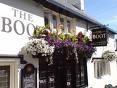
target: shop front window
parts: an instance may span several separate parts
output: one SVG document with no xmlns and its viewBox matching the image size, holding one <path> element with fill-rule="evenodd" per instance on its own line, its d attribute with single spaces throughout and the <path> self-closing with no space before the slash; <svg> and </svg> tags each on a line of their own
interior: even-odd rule
<svg viewBox="0 0 117 88">
<path fill-rule="evenodd" d="M 45 64 L 41 65 L 40 63 L 39 76 L 39 86 L 40 84 L 39 88 L 82 88 L 88 85 L 87 74 L 87 70 L 86 61 L 85 59 L 81 59 L 80 58 L 79 63 L 74 62 L 76 61 L 72 61 L 68 63 L 66 63 L 60 64 L 60 63 L 52 65 L 50 65 L 50 66 L 46 64 L 44 65 Z"/>
</svg>

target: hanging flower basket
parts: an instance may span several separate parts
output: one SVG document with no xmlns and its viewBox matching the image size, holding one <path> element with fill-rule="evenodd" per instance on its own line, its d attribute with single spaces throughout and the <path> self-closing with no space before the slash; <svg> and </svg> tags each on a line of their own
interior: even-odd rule
<svg viewBox="0 0 117 88">
<path fill-rule="evenodd" d="M 43 39 L 45 38 L 42 38 L 38 39 L 32 39 L 22 48 L 26 48 L 24 49 L 26 50 L 29 55 L 30 53 L 33 57 L 36 56 L 45 56 L 52 55 L 54 51 L 54 46 L 50 46 L 46 40 Z"/>
<path fill-rule="evenodd" d="M 82 57 L 82 56 L 86 58 L 91 57 L 91 55 L 95 52 L 95 48 L 91 45 L 91 43 L 90 39 L 86 36 L 81 33 L 83 32 L 78 33 L 78 35 L 74 35 L 70 33 L 65 34 L 65 33 L 58 34 L 56 33 L 52 33 L 50 28 L 49 30 L 51 31 L 46 31 L 48 30 L 44 27 L 39 27 L 35 29 L 33 34 L 33 38 L 28 42 L 24 48 L 26 49 L 24 50 L 28 52 L 27 53 L 32 55 L 34 57 L 51 56 L 53 56 L 51 55 L 58 57 L 56 58 L 61 57 L 67 60 L 76 59 L 78 62 L 78 56 Z M 54 52 L 54 55 L 53 54 Z M 53 60 L 53 57 L 52 58 Z"/>
<path fill-rule="evenodd" d="M 116 54 L 115 53 L 108 50 L 109 51 L 105 51 L 102 55 L 102 58 L 104 58 L 104 60 L 112 61 L 113 60 L 116 58 Z"/>
</svg>

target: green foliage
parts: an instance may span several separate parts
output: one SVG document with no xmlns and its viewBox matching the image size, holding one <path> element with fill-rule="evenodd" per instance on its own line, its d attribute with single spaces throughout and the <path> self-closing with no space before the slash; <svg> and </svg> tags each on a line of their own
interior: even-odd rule
<svg viewBox="0 0 117 88">
<path fill-rule="evenodd" d="M 72 42 L 76 42 L 77 40 L 77 36 L 73 35 L 70 33 L 66 34 L 62 33 L 58 35 L 58 38 L 64 41 L 67 40 L 71 40 Z"/>
<path fill-rule="evenodd" d="M 83 39 L 83 41 L 86 45 L 87 44 L 91 41 L 90 40 L 86 35 Z"/>
<path fill-rule="evenodd" d="M 65 36 L 64 33 L 62 33 L 58 35 L 58 38 L 64 41 L 65 40 Z"/>
<path fill-rule="evenodd" d="M 38 28 L 37 26 L 33 33 L 33 36 L 37 37 L 43 34 L 45 29 L 45 26 L 39 26 Z"/>
</svg>

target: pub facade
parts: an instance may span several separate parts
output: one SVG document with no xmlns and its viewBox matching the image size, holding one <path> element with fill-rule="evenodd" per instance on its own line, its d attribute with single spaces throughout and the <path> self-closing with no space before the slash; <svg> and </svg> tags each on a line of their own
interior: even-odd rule
<svg viewBox="0 0 117 88">
<path fill-rule="evenodd" d="M 98 74 L 96 66 L 101 66 L 97 64 L 96 60 L 99 61 L 96 58 L 101 58 L 102 53 L 99 53 L 100 51 L 105 49 L 110 48 L 109 50 L 114 50 L 114 47 L 110 47 L 112 43 L 114 46 L 114 36 L 116 33 L 95 20 L 87 16 L 84 12 L 84 1 L 82 0 L 76 1 L 78 0 L 69 0 L 69 3 L 64 0 L 0 0 L 0 5 L 1 9 L 0 16 L 0 41 L 1 39 L 0 48 L 0 88 L 82 88 L 89 87 L 98 88 L 97 85 L 100 85 L 101 82 L 100 80 L 104 81 L 102 85 L 102 86 L 99 87 L 102 88 L 112 80 L 112 84 L 115 85 L 116 81 L 115 82 L 116 78 L 112 78 L 111 75 L 108 76 L 104 78 L 98 79 L 96 75 Z M 27 53 L 25 49 L 23 47 L 34 37 L 35 33 L 34 34 L 35 28 L 36 30 L 38 26 L 42 27 L 43 26 L 48 26 L 48 28 L 50 28 L 52 32 L 56 32 L 59 34 L 63 33 L 65 34 L 69 34 L 77 35 L 79 32 L 79 41 L 81 37 L 85 35 L 88 39 L 92 39 L 92 29 L 100 28 L 105 29 L 108 31 L 107 44 L 106 46 L 101 47 L 97 47 L 97 51 L 92 56 L 88 57 L 82 57 L 79 53 L 79 56 L 75 53 L 68 55 L 69 53 L 67 50 L 62 48 L 62 52 L 61 50 L 57 48 L 54 53 L 53 57 L 47 56 L 46 57 L 38 55 L 35 56 Z M 110 63 L 115 65 L 115 61 L 110 62 Z M 71 51 L 69 52 L 76 52 L 75 49 Z M 97 38 L 95 34 L 93 38 Z M 102 35 L 100 36 L 104 37 L 107 35 Z M 111 78 L 107 81 L 107 77 Z M 58 31 L 59 27 L 61 27 L 60 30 L 59 29 Z M 112 70 L 112 75 L 114 74 Z M 99 56 L 98 54 L 100 54 L 100 57 Z M 94 48 L 96 47 L 95 45 Z M 65 56 L 70 56 L 68 57 Z M 93 69 L 95 68 L 96 70 Z M 114 72 L 116 71 L 115 69 Z"/>
</svg>

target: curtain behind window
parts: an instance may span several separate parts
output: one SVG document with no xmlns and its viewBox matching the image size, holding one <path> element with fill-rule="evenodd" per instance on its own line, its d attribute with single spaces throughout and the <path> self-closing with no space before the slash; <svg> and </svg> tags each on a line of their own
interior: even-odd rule
<svg viewBox="0 0 117 88">
<path fill-rule="evenodd" d="M 108 61 L 100 60 L 96 60 L 98 61 L 94 61 L 94 75 L 96 78 L 100 78 L 105 75 L 109 74 L 110 76 L 110 62 Z"/>
</svg>

